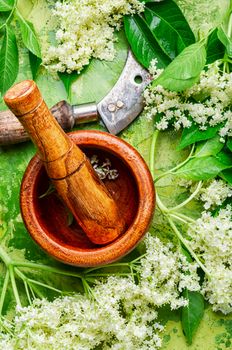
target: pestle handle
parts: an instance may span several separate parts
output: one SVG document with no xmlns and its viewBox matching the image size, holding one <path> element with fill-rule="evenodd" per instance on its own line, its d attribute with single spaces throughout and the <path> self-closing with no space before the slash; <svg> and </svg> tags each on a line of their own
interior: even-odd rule
<svg viewBox="0 0 232 350">
<path fill-rule="evenodd" d="M 26 80 L 14 86 L 8 91 L 4 97 L 5 103 L 18 118 L 36 146 L 41 159 L 43 162 L 49 177 L 53 182 L 59 194 L 78 222 L 93 243 L 98 244 L 105 244 L 110 242 L 117 238 L 124 229 L 125 225 L 119 214 L 119 211 L 115 202 L 105 186 L 100 180 L 92 168 L 89 161 L 85 155 L 71 140 L 64 132 L 56 121 L 45 103 L 35 82 L 30 80 Z"/>
</svg>

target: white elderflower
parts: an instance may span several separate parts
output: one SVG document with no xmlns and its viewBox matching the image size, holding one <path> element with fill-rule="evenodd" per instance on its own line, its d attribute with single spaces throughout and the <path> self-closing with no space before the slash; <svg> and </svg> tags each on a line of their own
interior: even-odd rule
<svg viewBox="0 0 232 350">
<path fill-rule="evenodd" d="M 80 72 L 83 67 L 89 63 L 91 58 L 94 57 L 99 59 L 112 61 L 115 55 L 114 42 L 114 31 L 119 30 L 123 19 L 124 15 L 143 12 L 144 6 L 139 0 L 117 0 L 113 1 L 105 0 L 68 0 L 65 2 L 56 2 L 53 13 L 57 20 L 58 26 L 56 34 L 57 45 L 49 47 L 43 55 L 43 62 L 50 70 L 70 73 L 74 71 Z"/>
<path fill-rule="evenodd" d="M 219 62 L 216 62 L 208 66 L 207 71 L 202 71 L 200 77 L 200 81 L 189 89 L 179 93 L 166 90 L 161 85 L 153 86 L 148 86 L 144 93 L 145 103 L 145 117 L 155 119 L 155 125 L 158 130 L 164 130 L 171 126 L 178 130 L 182 127 L 189 128 L 193 122 L 198 125 L 200 130 L 205 130 L 210 126 L 221 125 L 219 132 L 221 142 L 225 142 L 225 136 L 232 136 L 232 113 L 230 109 L 231 105 L 232 87 L 232 73 L 220 72 Z M 151 65 L 150 71 L 155 80 L 163 71 L 156 68 L 156 60 Z"/>
<path fill-rule="evenodd" d="M 158 69 L 157 66 L 158 61 L 156 57 L 155 59 L 152 59 L 150 63 L 149 69 L 149 73 L 152 75 L 153 79 L 156 79 L 163 71 L 163 69 Z"/>
<path fill-rule="evenodd" d="M 225 209 L 221 209 L 216 217 L 209 212 L 203 212 L 202 216 L 196 222 L 196 224 L 192 225 L 188 231 L 188 234 L 191 239 L 191 245 L 193 249 L 203 262 L 208 273 L 205 279 L 202 290 L 206 298 L 212 305 L 215 311 L 220 311 L 226 314 L 232 311 L 232 242 L 232 209 L 229 204 Z"/>
<path fill-rule="evenodd" d="M 200 192 L 200 198 L 204 203 L 204 208 L 206 209 L 213 208 L 216 206 L 220 206 L 228 197 L 232 197 L 232 186 L 229 185 L 222 180 L 212 180 L 206 188 L 202 188 Z"/>
<path fill-rule="evenodd" d="M 164 329 L 163 325 L 157 322 L 159 307 L 169 303 L 173 309 L 187 305 L 187 301 L 180 295 L 182 290 L 186 287 L 190 290 L 199 290 L 198 278 L 196 272 L 196 264 L 187 262 L 186 258 L 171 244 L 164 244 L 157 238 L 148 235 L 146 239 L 146 255 L 135 264 L 138 271 L 138 283 L 131 277 L 110 276 L 105 280 L 99 281 L 92 289 L 94 300 L 84 295 L 78 294 L 58 298 L 51 302 L 44 299 L 34 301 L 32 305 L 18 309 L 18 313 L 14 321 L 14 329 L 11 325 L 10 334 L 0 333 L 0 348 L 12 350 L 61 350 L 65 349 L 74 350 L 94 350 L 97 346 L 104 350 L 114 349 L 119 350 L 157 350 L 162 346 L 161 333 Z M 191 274 L 192 279 L 188 278 Z"/>
<path fill-rule="evenodd" d="M 144 296 L 148 299 L 150 303 L 154 303 L 159 306 L 169 303 L 172 309 L 178 308 L 187 304 L 186 300 L 179 296 L 184 288 L 194 291 L 200 289 L 199 282 L 199 278 L 196 271 L 197 269 L 197 265 L 193 263 L 188 263 L 186 258 L 179 251 L 175 251 L 174 247 L 170 244 L 165 245 L 157 238 L 150 236 L 148 236 L 146 241 L 147 251 L 145 258 L 141 262 L 141 286 Z M 186 275 L 191 274 L 191 278 Z"/>
</svg>

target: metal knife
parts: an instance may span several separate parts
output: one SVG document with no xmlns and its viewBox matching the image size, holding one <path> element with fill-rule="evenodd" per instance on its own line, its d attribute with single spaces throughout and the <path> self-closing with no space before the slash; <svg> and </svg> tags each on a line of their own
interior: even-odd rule
<svg viewBox="0 0 232 350">
<path fill-rule="evenodd" d="M 111 90 L 98 104 L 94 103 L 90 103 L 70 106 L 66 101 L 62 101 L 53 106 L 50 110 L 61 126 L 65 130 L 73 128 L 75 124 L 85 123 L 95 121 L 100 117 L 110 133 L 117 134 L 130 124 L 139 114 L 143 108 L 143 98 L 142 94 L 145 87 L 151 82 L 151 76 L 135 59 L 130 51 L 128 51 L 128 56 L 122 73 L 117 82 Z M 29 140 L 29 137 L 16 117 L 9 111 L 0 112 L 0 145 L 4 145 L 13 144 Z"/>
</svg>

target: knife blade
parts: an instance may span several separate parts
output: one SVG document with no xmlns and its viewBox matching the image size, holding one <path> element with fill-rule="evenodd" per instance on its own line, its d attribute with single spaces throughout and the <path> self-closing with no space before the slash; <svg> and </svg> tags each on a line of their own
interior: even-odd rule
<svg viewBox="0 0 232 350">
<path fill-rule="evenodd" d="M 74 125 L 84 123 L 96 121 L 100 116 L 108 131 L 113 134 L 117 134 L 125 128 L 139 115 L 143 108 L 143 98 L 142 94 L 145 87 L 151 82 L 151 77 L 147 70 L 142 67 L 135 59 L 130 50 L 128 54 L 125 66 L 117 82 L 108 94 L 97 104 L 93 102 L 91 103 L 70 106 L 66 101 L 61 101 L 50 109 L 53 115 L 64 130 L 72 129 Z M 4 111 L 0 113 L 0 145 L 14 144 L 28 140 L 29 137 L 18 120 L 11 111 Z"/>
</svg>

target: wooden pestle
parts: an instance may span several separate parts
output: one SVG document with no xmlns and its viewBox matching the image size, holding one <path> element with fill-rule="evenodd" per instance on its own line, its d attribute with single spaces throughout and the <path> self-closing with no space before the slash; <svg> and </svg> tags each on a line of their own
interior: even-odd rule
<svg viewBox="0 0 232 350">
<path fill-rule="evenodd" d="M 97 244 L 106 244 L 114 240 L 123 232 L 125 224 L 119 213 L 118 207 L 103 183 L 97 176 L 85 154 L 74 144 L 61 128 L 49 110 L 43 99 L 35 82 L 30 80 L 26 80 L 13 86 L 6 94 L 4 98 L 6 104 L 17 117 L 24 127 L 37 147 L 40 157 L 45 167 L 49 177 L 52 181 L 58 193 L 73 214 L 77 221 L 91 241 Z"/>
</svg>

